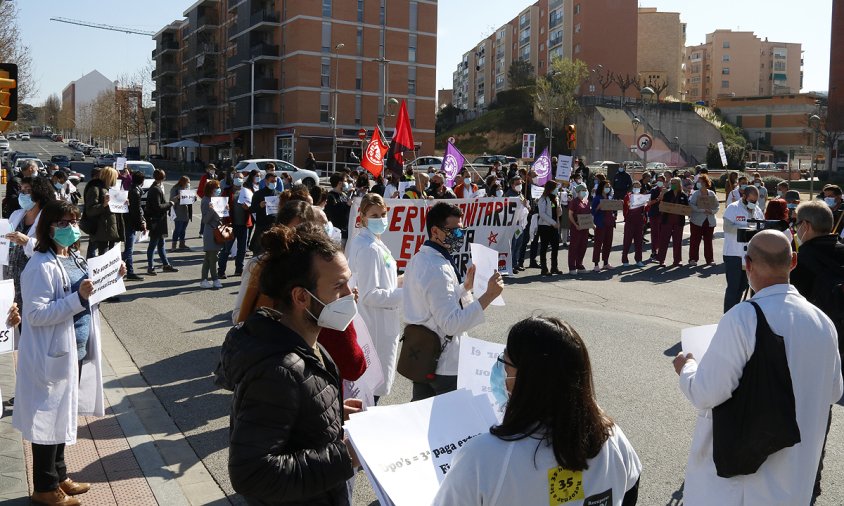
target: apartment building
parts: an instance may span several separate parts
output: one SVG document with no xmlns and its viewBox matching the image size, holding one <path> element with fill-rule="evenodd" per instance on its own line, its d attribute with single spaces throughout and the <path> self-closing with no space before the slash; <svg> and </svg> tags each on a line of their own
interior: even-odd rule
<svg viewBox="0 0 844 506">
<path fill-rule="evenodd" d="M 703 102 L 715 105 L 722 97 L 750 97 L 799 93 L 802 86 L 802 71 L 803 65 L 801 43 L 773 42 L 761 39 L 753 33 L 728 30 L 717 30 L 707 35 L 705 44 L 686 47 L 685 75 L 686 81 L 686 99 L 693 102 Z"/>
<path fill-rule="evenodd" d="M 526 8 L 506 24 L 498 28 L 464 55 L 453 75 L 454 106 L 471 111 L 484 111 L 494 101 L 497 93 L 511 88 L 506 75 L 514 61 L 521 60 L 530 63 L 537 77 L 547 75 L 551 61 L 556 58 L 582 59 L 591 69 L 602 69 L 609 72 L 635 75 L 637 59 L 637 6 L 634 0 L 540 0 Z M 604 92 L 609 95 L 621 93 L 614 84 Z M 596 88 L 593 82 L 583 93 Z"/>
<path fill-rule="evenodd" d="M 827 123 L 827 128 L 831 131 L 844 131 L 844 60 L 841 56 L 840 49 L 830 51 L 830 69 Z M 844 48 L 844 0 L 833 0 L 832 7 L 831 48 Z M 841 164 L 844 165 L 844 139 L 836 151 L 842 160 Z"/>
<path fill-rule="evenodd" d="M 762 145 L 770 146 L 776 151 L 787 152 L 791 151 L 800 152 L 807 150 L 814 143 L 808 119 L 812 114 L 817 114 L 818 104 L 824 97 L 815 93 L 776 95 L 745 97 L 723 97 L 718 100 L 718 106 L 724 116 L 729 122 L 742 128 L 754 145 L 758 139 Z"/>
<path fill-rule="evenodd" d="M 152 52 L 152 58 L 157 66 L 151 75 L 155 83 L 155 89 L 151 93 L 151 98 L 156 104 L 156 135 L 159 146 L 178 141 L 180 137 L 182 110 L 182 66 L 181 62 L 182 30 L 183 21 L 176 20 L 163 28 L 153 36 L 157 46 Z"/>
<path fill-rule="evenodd" d="M 664 83 L 667 87 L 662 93 L 663 97 L 671 96 L 677 99 L 682 99 L 685 88 L 685 78 L 683 70 L 683 64 L 686 40 L 686 24 L 680 21 L 680 13 L 672 12 L 660 12 L 655 8 L 639 8 L 638 17 L 637 70 L 644 82 L 655 82 Z"/>
<path fill-rule="evenodd" d="M 115 90 L 115 83 L 96 70 L 93 70 L 67 85 L 62 92 L 62 116 L 63 122 L 67 122 L 66 128 L 73 129 L 82 128 L 82 125 L 76 125 L 76 121 L 81 121 L 83 108 L 93 102 L 101 93 Z"/>
<path fill-rule="evenodd" d="M 157 84 L 179 86 L 182 92 L 177 96 L 180 119 L 175 134 L 217 147 L 202 156 L 213 158 L 232 146 L 231 156 L 275 157 L 303 165 L 309 151 L 320 161 L 330 161 L 336 132 L 340 162 L 353 161 L 351 150 L 360 148 L 358 131 L 365 128 L 370 134 L 376 124 L 384 125 L 388 137 L 395 124 L 396 102 L 406 101 L 415 139 L 423 152 L 433 152 L 436 105 L 435 65 L 436 57 L 437 0 L 200 0 L 184 12 L 186 17 L 180 25 L 170 24 L 155 37 L 180 48 L 168 64 L 165 54 L 156 59 Z M 166 65 L 181 66 L 175 81 L 164 81 Z M 170 123 L 161 126 L 165 141 Z M 163 107 L 167 99 L 159 93 Z"/>
</svg>

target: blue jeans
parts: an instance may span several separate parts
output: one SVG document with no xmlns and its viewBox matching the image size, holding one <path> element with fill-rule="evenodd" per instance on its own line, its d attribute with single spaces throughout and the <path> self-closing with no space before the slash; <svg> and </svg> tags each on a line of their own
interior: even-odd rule
<svg viewBox="0 0 844 506">
<path fill-rule="evenodd" d="M 133 259 L 134 245 L 136 232 L 132 231 L 127 228 L 125 232 L 125 236 L 123 257 L 122 257 L 127 269 L 127 274 L 134 274 L 133 265 Z"/>
<path fill-rule="evenodd" d="M 177 243 L 177 240 L 180 244 L 184 244 L 186 236 L 186 232 L 188 225 L 189 221 L 178 221 L 178 220 L 174 222 L 174 230 L 171 242 L 174 247 Z"/>
<path fill-rule="evenodd" d="M 247 247 L 248 229 L 245 225 L 233 225 L 233 239 L 224 244 L 219 254 L 218 261 L 218 273 L 222 274 L 225 273 L 227 261 L 231 253 L 232 248 L 235 242 L 239 243 L 235 262 L 235 268 L 236 272 L 242 272 Z"/>
<path fill-rule="evenodd" d="M 162 235 L 157 237 L 151 237 L 147 251 L 148 269 L 153 271 L 154 267 L 153 259 L 154 253 L 157 247 L 160 260 L 164 266 L 169 265 L 169 261 L 167 258 L 165 250 L 165 239 Z"/>
<path fill-rule="evenodd" d="M 749 286 L 746 274 L 742 267 L 742 258 L 737 256 L 724 256 L 727 285 L 724 298 L 724 311 L 725 313 L 740 302 L 744 292 Z"/>
<path fill-rule="evenodd" d="M 526 230 L 517 231 L 517 236 L 515 233 L 511 242 L 511 256 L 512 260 L 511 264 L 514 269 L 523 263 L 523 257 L 524 253 L 522 246 L 526 234 Z"/>
</svg>

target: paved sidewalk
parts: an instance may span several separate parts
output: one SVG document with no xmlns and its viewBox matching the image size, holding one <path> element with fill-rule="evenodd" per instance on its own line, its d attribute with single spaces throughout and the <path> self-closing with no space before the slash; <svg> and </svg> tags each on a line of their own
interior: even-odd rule
<svg viewBox="0 0 844 506">
<path fill-rule="evenodd" d="M 86 504 L 143 506 L 150 505 L 176 506 L 189 505 L 227 505 L 231 504 L 171 419 L 106 321 L 102 319 L 103 373 L 106 413 L 105 417 L 80 417 L 77 444 L 67 447 L 65 456 L 69 475 L 76 481 L 92 483 L 92 490 L 80 497 Z M 0 503 L 11 506 L 29 504 L 28 496 L 32 493 L 30 446 L 11 425 L 12 407 L 6 406 L 0 425 Z M 0 387 L 5 401 L 14 395 L 14 372 L 13 355 L 0 355 Z"/>
</svg>

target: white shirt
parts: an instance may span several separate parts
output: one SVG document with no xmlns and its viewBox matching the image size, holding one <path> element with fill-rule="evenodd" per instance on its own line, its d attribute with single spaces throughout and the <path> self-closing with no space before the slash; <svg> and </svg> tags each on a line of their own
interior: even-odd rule
<svg viewBox="0 0 844 506">
<path fill-rule="evenodd" d="M 439 375 L 457 375 L 457 367 L 459 354 L 460 336 L 470 329 L 484 322 L 484 314 L 483 309 L 478 301 L 473 300 L 472 296 L 459 281 L 453 267 L 440 252 L 425 244 L 410 260 L 404 275 L 402 306 L 405 324 L 422 324 L 440 336 L 441 344 L 446 344 L 445 336 L 453 336 L 452 340 L 446 345 L 439 360 L 436 372 Z"/>
<path fill-rule="evenodd" d="M 738 385 L 745 366 L 755 348 L 756 313 L 751 304 L 738 304 L 723 316 L 708 350 L 699 363 L 690 359 L 682 369 L 679 380 L 680 389 L 699 411 L 686 471 L 684 502 L 685 506 L 708 505 L 742 505 L 747 506 L 804 505 L 810 502 L 831 404 L 837 402 L 844 392 L 836 331 L 832 323 L 820 310 L 810 303 L 791 285 L 779 284 L 761 290 L 751 299 L 759 304 L 773 332 L 783 337 L 795 398 L 797 420 L 801 436 L 801 443 L 770 455 L 756 473 L 727 479 L 718 477 L 712 456 L 712 426 L 711 409 L 727 400 Z"/>
<path fill-rule="evenodd" d="M 738 186 L 733 190 L 727 194 L 726 198 L 725 205 L 728 206 L 737 201 L 741 200 L 740 190 Z"/>
<path fill-rule="evenodd" d="M 750 219 L 764 220 L 764 216 L 759 206 L 752 211 L 748 210 L 742 201 L 739 200 L 727 206 L 723 216 L 724 221 L 734 225 L 739 228 L 754 228 L 746 221 Z M 737 242 L 737 232 L 728 232 L 725 228 L 724 235 L 724 239 L 723 256 L 736 256 L 744 258 L 746 251 L 746 244 Z"/>
<path fill-rule="evenodd" d="M 588 469 L 581 471 L 570 471 L 559 467 L 551 447 L 534 437 L 513 441 L 504 441 L 488 433 L 482 434 L 468 441 L 455 457 L 438 493 L 433 502 L 434 506 L 504 506 L 562 504 L 566 506 L 578 506 L 586 504 L 620 506 L 626 492 L 635 485 L 641 472 L 641 463 L 632 446 L 618 426 L 614 426 L 612 433 L 596 457 L 588 460 Z M 550 490 L 553 483 L 554 489 L 553 503 Z M 566 483 L 565 489 L 560 487 L 560 483 Z"/>
</svg>

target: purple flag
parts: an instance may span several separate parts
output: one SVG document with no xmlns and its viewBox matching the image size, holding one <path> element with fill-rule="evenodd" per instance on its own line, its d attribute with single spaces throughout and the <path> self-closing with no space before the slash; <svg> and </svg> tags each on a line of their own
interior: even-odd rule
<svg viewBox="0 0 844 506">
<path fill-rule="evenodd" d="M 550 180 L 552 176 L 551 172 L 551 162 L 547 146 L 533 163 L 532 168 L 536 173 L 537 176 L 532 184 L 539 186 L 543 186 L 546 182 Z"/>
<path fill-rule="evenodd" d="M 448 142 L 442 166 L 446 176 L 445 184 L 451 189 L 454 185 L 455 180 L 462 169 L 465 162 L 465 158 L 459 150 L 450 142 Z"/>
</svg>

